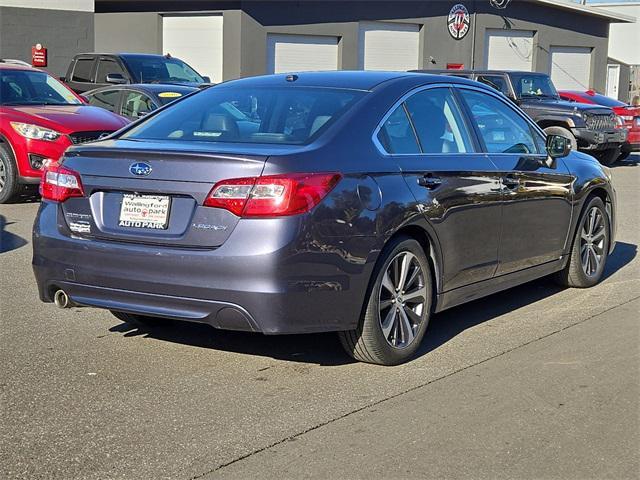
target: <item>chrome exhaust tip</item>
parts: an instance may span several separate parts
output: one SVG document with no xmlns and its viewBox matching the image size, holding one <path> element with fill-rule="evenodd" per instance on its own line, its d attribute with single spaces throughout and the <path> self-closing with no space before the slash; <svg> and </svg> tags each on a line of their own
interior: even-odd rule
<svg viewBox="0 0 640 480">
<path fill-rule="evenodd" d="M 54 297 L 53 299 L 54 303 L 58 308 L 63 309 L 69 308 L 73 305 L 69 297 L 65 291 L 60 289 L 54 293 Z"/>
</svg>

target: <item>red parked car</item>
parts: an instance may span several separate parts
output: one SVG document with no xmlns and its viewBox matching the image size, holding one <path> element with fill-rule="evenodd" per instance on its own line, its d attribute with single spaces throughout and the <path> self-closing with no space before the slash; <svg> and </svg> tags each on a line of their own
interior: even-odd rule
<svg viewBox="0 0 640 480">
<path fill-rule="evenodd" d="M 102 135 L 114 132 L 129 123 L 126 119 L 104 109 L 87 105 L 81 98 L 59 81 L 44 71 L 11 63 L 0 63 L 0 204 L 9 201 L 26 185 L 39 183 L 43 164 L 48 159 L 57 160 L 69 146 L 97 139 Z"/>
<path fill-rule="evenodd" d="M 618 100 L 599 94 L 592 90 L 584 92 L 578 91 L 559 91 L 560 97 L 565 100 L 589 104 L 595 104 L 605 106 L 610 108 L 622 119 L 624 127 L 628 129 L 628 138 L 626 143 L 622 145 L 620 160 L 628 157 L 631 152 L 636 152 L 640 151 L 640 107 L 626 104 Z"/>
</svg>

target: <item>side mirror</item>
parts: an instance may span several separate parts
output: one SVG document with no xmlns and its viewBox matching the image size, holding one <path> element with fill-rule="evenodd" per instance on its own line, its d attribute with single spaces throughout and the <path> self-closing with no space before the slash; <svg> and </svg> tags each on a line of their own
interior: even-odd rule
<svg viewBox="0 0 640 480">
<path fill-rule="evenodd" d="M 204 82 L 205 83 L 211 83 L 211 78 L 208 76 L 204 76 L 202 77 Z"/>
<path fill-rule="evenodd" d="M 128 82 L 127 81 L 122 74 L 116 73 L 111 73 L 106 75 L 106 82 L 112 84 L 125 84 Z"/>
<path fill-rule="evenodd" d="M 571 144 L 570 140 L 565 137 L 557 135 L 547 135 L 546 148 L 548 154 L 552 159 L 561 158 L 568 156 L 571 151 Z"/>
<path fill-rule="evenodd" d="M 88 104 L 90 103 L 90 99 L 86 96 L 82 94 L 79 95 L 81 99 L 82 99 L 84 103 Z"/>
</svg>

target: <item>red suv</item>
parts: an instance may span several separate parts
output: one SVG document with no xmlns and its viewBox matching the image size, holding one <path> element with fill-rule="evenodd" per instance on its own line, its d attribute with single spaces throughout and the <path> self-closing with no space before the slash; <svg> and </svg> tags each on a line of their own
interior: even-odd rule
<svg viewBox="0 0 640 480">
<path fill-rule="evenodd" d="M 129 123 L 126 119 L 101 108 L 86 105 L 82 99 L 63 84 L 45 72 L 33 68 L 7 63 L 0 63 L 0 204 L 8 202 L 26 185 L 39 183 L 43 164 L 48 159 L 57 160 L 69 146 L 97 139 L 102 135 L 114 132 Z"/>
<path fill-rule="evenodd" d="M 602 105 L 610 108 L 622 119 L 624 127 L 628 129 L 628 138 L 626 143 L 622 145 L 619 161 L 625 158 L 632 152 L 636 152 L 640 151 L 640 107 L 626 104 L 618 100 L 599 94 L 592 90 L 583 92 L 581 91 L 559 91 L 560 97 L 565 100 L 581 103 Z"/>
</svg>

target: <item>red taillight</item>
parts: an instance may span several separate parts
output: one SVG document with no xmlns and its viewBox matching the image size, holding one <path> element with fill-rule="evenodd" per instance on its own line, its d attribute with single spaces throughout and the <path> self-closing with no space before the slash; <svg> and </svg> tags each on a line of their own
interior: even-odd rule
<svg viewBox="0 0 640 480">
<path fill-rule="evenodd" d="M 72 197 L 80 197 L 84 196 L 84 192 L 80 177 L 78 173 L 62 166 L 57 163 L 49 163 L 44 169 L 40 185 L 40 193 L 43 199 L 58 202 L 63 202 Z"/>
<path fill-rule="evenodd" d="M 204 206 L 224 208 L 241 217 L 271 217 L 295 215 L 309 211 L 321 201 L 336 185 L 342 177 L 339 173 L 301 173 L 295 174 L 243 178 L 224 180 L 216 183 L 204 202 Z"/>
</svg>

